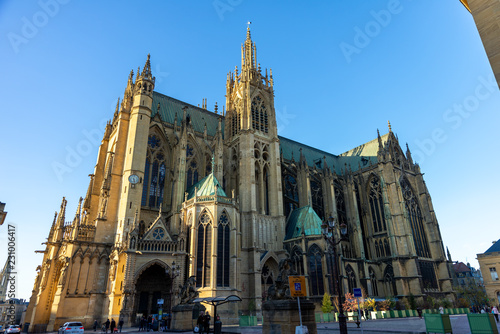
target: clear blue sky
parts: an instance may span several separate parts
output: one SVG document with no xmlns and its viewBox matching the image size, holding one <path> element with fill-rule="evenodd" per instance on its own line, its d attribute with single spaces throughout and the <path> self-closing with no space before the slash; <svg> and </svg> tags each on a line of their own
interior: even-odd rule
<svg viewBox="0 0 500 334">
<path fill-rule="evenodd" d="M 375 138 L 378 130 L 386 134 L 389 119 L 402 145 L 408 143 L 425 176 L 440 226 L 445 246 L 449 246 L 454 260 L 469 261 L 477 266 L 476 254 L 485 251 L 500 234 L 494 211 L 499 207 L 498 186 L 499 103 L 500 95 L 496 83 L 491 83 L 492 72 L 472 17 L 457 0 L 441 1 L 260 1 L 238 0 L 194 1 L 69 1 L 43 0 L 39 1 L 4 1 L 0 3 L 1 127 L 0 201 L 6 202 L 7 222 L 0 229 L 0 263 L 6 260 L 7 223 L 17 224 L 19 274 L 18 297 L 30 297 L 36 267 L 43 259 L 33 251 L 40 250 L 64 195 L 68 199 L 67 220 L 72 220 L 79 196 L 84 196 L 96 160 L 98 146 L 93 136 L 102 137 L 103 122 L 112 117 L 117 98 L 122 96 L 130 70 L 142 66 L 150 52 L 157 91 L 192 104 L 200 104 L 205 97 L 211 110 L 217 100 L 221 110 L 224 103 L 226 73 L 240 63 L 240 47 L 245 38 L 246 22 L 251 21 L 252 37 L 256 43 L 258 60 L 264 68 L 272 67 L 275 81 L 275 105 L 280 135 L 337 154 Z"/>
</svg>

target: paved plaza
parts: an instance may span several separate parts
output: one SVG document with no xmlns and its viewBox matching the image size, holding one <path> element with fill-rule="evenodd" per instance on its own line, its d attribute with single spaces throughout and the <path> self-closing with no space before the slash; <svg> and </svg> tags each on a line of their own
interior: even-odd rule
<svg viewBox="0 0 500 334">
<path fill-rule="evenodd" d="M 417 334 L 426 333 L 424 319 L 414 318 L 404 318 L 400 319 L 383 319 L 363 321 L 361 325 L 362 328 L 357 328 L 356 323 L 348 322 L 348 333 L 364 333 L 368 334 L 375 333 L 380 333 L 397 334 L 401 333 L 408 334 Z M 466 315 L 450 315 L 451 325 L 452 323 L 453 334 L 469 334 L 470 331 Z M 232 326 L 223 326 L 222 333 L 229 333 L 254 334 L 262 334 L 262 326 L 243 327 Z M 338 323 L 335 322 L 331 323 L 317 323 L 318 334 L 332 334 L 339 333 L 338 327 Z M 139 333 L 136 328 L 124 328 L 122 332 L 131 333 Z M 184 332 L 171 332 L 174 333 L 193 333 L 191 330 Z M 497 323 L 497 327 L 500 331 L 499 323 Z"/>
</svg>

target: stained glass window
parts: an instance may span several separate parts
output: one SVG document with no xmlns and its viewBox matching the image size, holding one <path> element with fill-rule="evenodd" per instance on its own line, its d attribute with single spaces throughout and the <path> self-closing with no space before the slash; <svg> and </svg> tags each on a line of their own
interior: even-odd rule
<svg viewBox="0 0 500 334">
<path fill-rule="evenodd" d="M 312 204 L 313 208 L 316 213 L 321 219 L 325 219 L 324 215 L 323 198 L 322 186 L 321 181 L 317 180 L 318 181 L 311 180 L 310 183 L 312 200 Z"/>
<path fill-rule="evenodd" d="M 267 111 L 266 106 L 263 100 L 259 95 L 252 100 L 251 107 L 252 129 L 266 133 L 268 133 L 268 115 Z"/>
<path fill-rule="evenodd" d="M 385 220 L 383 200 L 381 188 L 379 179 L 376 177 L 372 177 L 370 181 L 370 189 L 369 198 L 373 227 L 375 233 L 380 232 L 386 231 L 386 224 Z"/>
<path fill-rule="evenodd" d="M 413 237 L 414 242 L 417 254 L 419 257 L 423 257 L 430 258 L 431 256 L 423 223 L 423 219 L 421 211 L 418 204 L 418 201 L 413 192 L 411 187 L 406 179 L 401 180 L 401 185 L 407 216 L 411 226 Z"/>
<path fill-rule="evenodd" d="M 284 175 L 284 198 L 285 212 L 285 216 L 288 217 L 292 211 L 298 207 L 299 196 L 298 191 L 298 187 L 297 182 L 294 176 L 289 174 Z"/>
<path fill-rule="evenodd" d="M 148 137 L 148 151 L 145 166 L 141 204 L 143 206 L 148 206 L 154 208 L 159 207 L 163 201 L 167 167 L 165 154 L 164 154 L 162 142 L 155 134 Z"/>
<path fill-rule="evenodd" d="M 311 285 L 311 295 L 314 296 L 323 295 L 324 293 L 323 273 L 322 262 L 322 253 L 319 247 L 315 244 L 309 249 L 308 253 L 309 273 Z"/>
<path fill-rule="evenodd" d="M 217 286 L 225 287 L 229 287 L 230 265 L 230 234 L 229 219 L 226 212 L 225 212 L 220 216 L 219 221 L 217 235 Z"/>
<path fill-rule="evenodd" d="M 210 263 L 211 257 L 212 229 L 211 219 L 205 211 L 201 216 L 199 221 L 198 228 L 198 236 L 196 272 L 197 279 L 196 283 L 198 287 L 210 287 L 211 261 Z"/>
</svg>

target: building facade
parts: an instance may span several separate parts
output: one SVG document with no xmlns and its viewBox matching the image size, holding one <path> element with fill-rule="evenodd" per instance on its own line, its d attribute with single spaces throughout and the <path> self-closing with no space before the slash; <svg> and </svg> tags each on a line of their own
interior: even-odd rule
<svg viewBox="0 0 500 334">
<path fill-rule="evenodd" d="M 243 302 L 227 304 L 217 310 L 228 323 L 237 322 L 238 311 L 259 311 L 268 289 L 277 277 L 279 262 L 289 256 L 297 272 L 307 276 L 309 297 L 319 302 L 325 292 L 336 295 L 331 279 L 332 260 L 339 261 L 345 292 L 362 286 L 368 296 L 379 297 L 412 295 L 419 297 L 429 294 L 453 298 L 451 277 L 431 199 L 418 165 L 413 162 L 409 148 L 404 153 L 389 125 L 389 132 L 337 156 L 280 136 L 277 132 L 272 71 L 262 71 L 249 30 L 242 48 L 241 67 L 227 74 L 225 109 L 220 113 L 216 104 L 213 112 L 207 110 L 206 101 L 200 108 L 157 92 L 149 58 L 141 71 L 130 73 L 124 95 L 105 131 L 86 195 L 80 199 L 73 220 L 66 221 L 66 198 L 55 216 L 49 234 L 43 261 L 39 268 L 26 318 L 32 331 L 38 325 L 50 332 L 67 320 L 78 320 L 89 326 L 96 320 L 122 317 L 126 324 L 133 324 L 138 316 L 158 313 L 157 299 L 164 299 L 164 313 L 179 302 L 178 287 L 193 276 L 201 297 L 238 295 Z M 348 225 L 348 233 L 339 243 L 337 259 L 332 259 L 321 233 L 321 223 L 330 216 Z M 178 266 L 180 275 L 172 275 L 172 269 Z"/>
<path fill-rule="evenodd" d="M 477 254 L 477 258 L 480 266 L 480 269 L 483 275 L 484 286 L 491 305 L 500 305 L 500 283 L 499 276 L 497 270 L 500 271 L 500 240 L 498 240 L 489 248 L 485 252 L 481 254 Z"/>
</svg>

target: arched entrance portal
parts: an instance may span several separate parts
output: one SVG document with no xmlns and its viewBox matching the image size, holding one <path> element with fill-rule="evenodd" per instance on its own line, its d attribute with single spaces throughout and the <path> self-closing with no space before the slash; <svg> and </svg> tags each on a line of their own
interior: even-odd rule
<svg viewBox="0 0 500 334">
<path fill-rule="evenodd" d="M 153 314 L 158 314 L 158 299 L 164 299 L 164 304 L 163 306 L 164 314 L 170 310 L 171 295 L 170 297 L 172 281 L 171 277 L 167 275 L 164 268 L 158 264 L 152 264 L 150 267 L 143 271 L 137 280 L 136 285 L 137 298 L 136 300 L 135 313 L 147 316 Z"/>
</svg>

